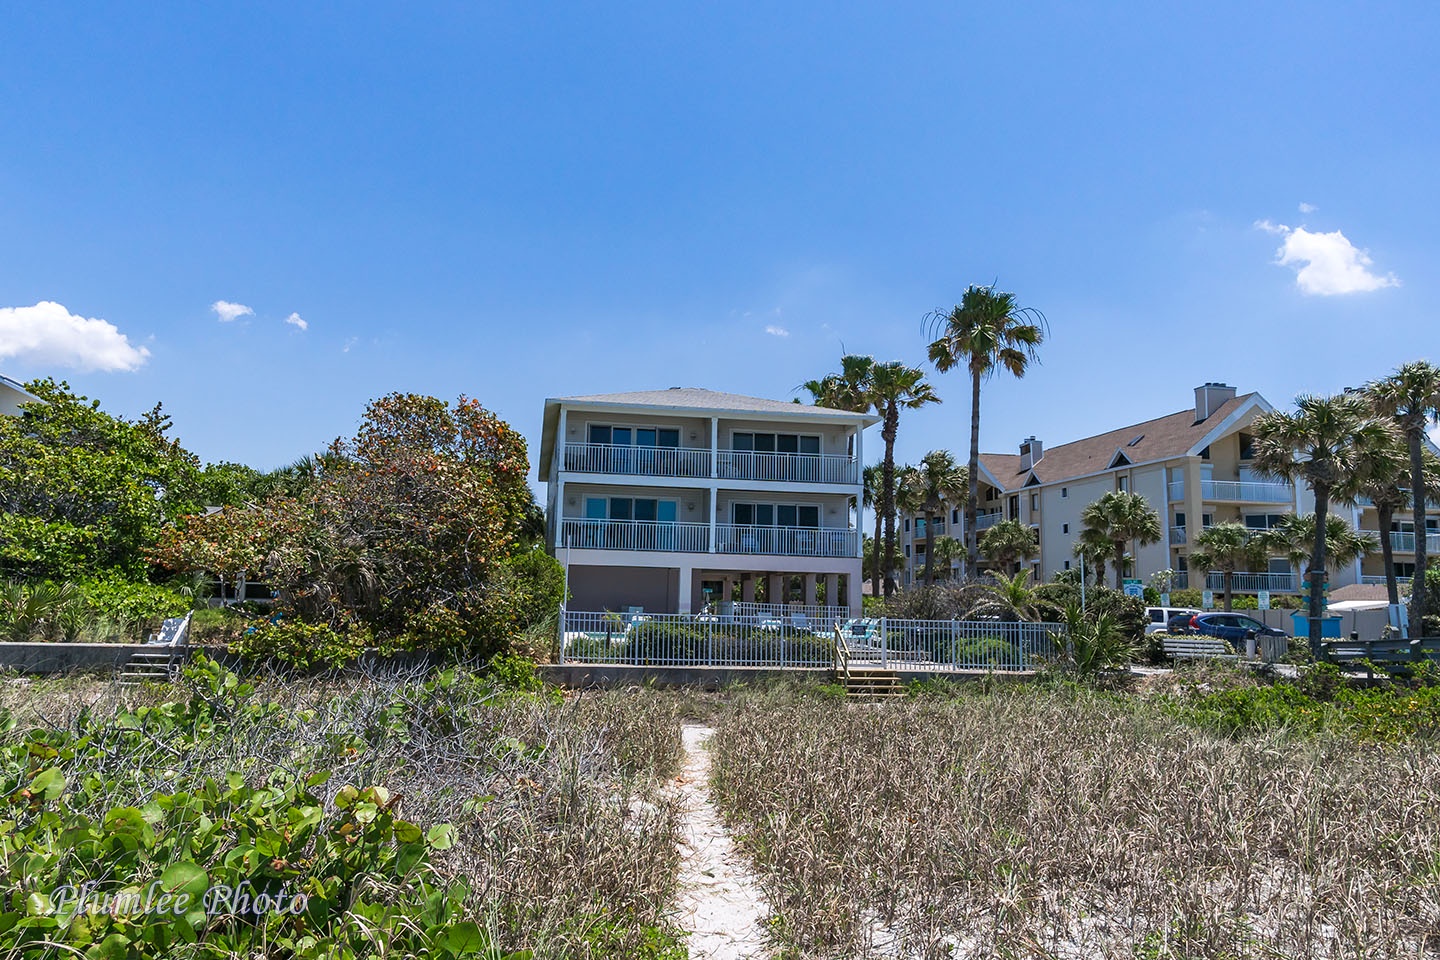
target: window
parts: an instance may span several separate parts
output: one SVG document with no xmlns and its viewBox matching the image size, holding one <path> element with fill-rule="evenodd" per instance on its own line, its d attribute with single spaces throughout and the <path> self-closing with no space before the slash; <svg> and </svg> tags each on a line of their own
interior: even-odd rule
<svg viewBox="0 0 1440 960">
<path fill-rule="evenodd" d="M 1068 570 L 1071 568 L 1071 561 L 1066 559 L 1063 563 L 1063 569 Z"/>
<path fill-rule="evenodd" d="M 952 525 L 958 525 L 960 522 L 960 513 L 959 509 L 952 509 L 951 514 L 951 521 Z"/>
<path fill-rule="evenodd" d="M 1186 514 L 1182 511 L 1176 511 L 1175 515 L 1174 526 L 1182 528 L 1186 526 Z"/>
<path fill-rule="evenodd" d="M 1062 523 L 1062 534 L 1069 534 L 1070 528 L 1068 523 Z"/>
<path fill-rule="evenodd" d="M 796 527 L 807 528 L 819 528 L 820 509 L 817 505 L 753 503 L 732 503 L 731 508 L 732 524 L 739 525 Z"/>
<path fill-rule="evenodd" d="M 1284 515 L 1278 514 L 1250 514 L 1243 517 L 1246 528 L 1253 530 L 1266 530 L 1278 526 L 1281 522 Z"/>
<path fill-rule="evenodd" d="M 1211 456 L 1210 449 L 1209 445 L 1201 451 L 1200 455 L 1203 460 L 1209 460 Z"/>
<path fill-rule="evenodd" d="M 621 446 L 655 447 L 678 448 L 680 444 L 680 431 L 676 428 L 620 426 L 612 425 L 590 424 L 588 428 L 588 441 L 593 444 L 607 444 Z"/>
<path fill-rule="evenodd" d="M 903 526 L 904 532 L 909 532 L 910 528 L 910 520 L 908 517 L 903 519 Z"/>
<path fill-rule="evenodd" d="M 1011 495 L 1009 503 L 1009 511 L 1011 519 L 1017 519 L 1019 514 L 1019 495 Z"/>
<path fill-rule="evenodd" d="M 1242 432 L 1239 436 L 1239 456 L 1241 460 L 1249 460 L 1254 458 L 1254 438 L 1250 435 Z"/>
<path fill-rule="evenodd" d="M 1040 508 L 1040 499 L 1038 494 L 1032 493 L 1030 499 L 1030 509 L 1037 512 Z"/>
<path fill-rule="evenodd" d="M 732 436 L 732 449 L 736 451 L 751 452 L 803 454 L 820 454 L 820 435 L 806 435 L 748 432 L 734 432 Z"/>
<path fill-rule="evenodd" d="M 1068 499 L 1068 488 L 1062 486 L 1060 494 L 1062 499 Z"/>
<path fill-rule="evenodd" d="M 911 556 L 911 546 L 907 543 L 904 547 L 904 554 L 907 558 Z"/>
<path fill-rule="evenodd" d="M 591 520 L 617 520 L 674 523 L 677 517 L 677 501 L 652 498 L 607 497 L 587 497 L 585 501 L 585 518 Z"/>
<path fill-rule="evenodd" d="M 1129 489 L 1128 484 L 1128 477 L 1124 476 L 1117 477 L 1117 490 L 1120 492 L 1128 492 Z"/>
</svg>

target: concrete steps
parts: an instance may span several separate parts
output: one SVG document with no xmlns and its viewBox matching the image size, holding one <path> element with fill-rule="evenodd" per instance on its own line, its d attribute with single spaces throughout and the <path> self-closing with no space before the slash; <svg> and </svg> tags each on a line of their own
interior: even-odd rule
<svg viewBox="0 0 1440 960">
<path fill-rule="evenodd" d="M 117 679 L 121 685 L 138 685 L 146 683 L 164 683 L 169 682 L 178 676 L 180 667 L 188 658 L 188 649 L 164 646 L 149 650 L 142 650 L 133 654 L 120 669 Z"/>
</svg>

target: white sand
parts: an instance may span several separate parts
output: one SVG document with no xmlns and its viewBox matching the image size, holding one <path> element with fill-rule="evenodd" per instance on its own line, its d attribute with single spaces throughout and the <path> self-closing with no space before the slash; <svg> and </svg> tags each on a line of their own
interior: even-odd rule
<svg viewBox="0 0 1440 960">
<path fill-rule="evenodd" d="M 688 943 L 692 960 L 763 960 L 772 956 L 765 930 L 769 907 L 743 855 L 735 849 L 730 835 L 710 798 L 708 785 L 711 762 L 707 742 L 714 733 L 713 728 L 686 724 L 681 731 L 685 758 L 676 788 L 682 813 L 680 849 L 678 925 L 691 934 Z"/>
</svg>

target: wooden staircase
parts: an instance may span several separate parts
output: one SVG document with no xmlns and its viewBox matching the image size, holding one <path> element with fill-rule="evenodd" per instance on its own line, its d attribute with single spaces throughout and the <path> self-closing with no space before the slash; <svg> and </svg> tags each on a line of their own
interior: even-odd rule
<svg viewBox="0 0 1440 960">
<path fill-rule="evenodd" d="M 852 666 L 845 672 L 837 675 L 837 682 L 845 684 L 848 698 L 863 700 L 881 700 L 905 697 L 906 692 L 895 671 L 883 668 L 857 667 Z"/>
</svg>

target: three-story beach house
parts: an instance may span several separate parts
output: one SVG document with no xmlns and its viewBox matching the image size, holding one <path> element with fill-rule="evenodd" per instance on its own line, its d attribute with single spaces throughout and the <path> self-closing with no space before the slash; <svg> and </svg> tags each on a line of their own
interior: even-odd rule
<svg viewBox="0 0 1440 960">
<path fill-rule="evenodd" d="M 697 613 L 732 600 L 822 604 L 861 610 L 861 543 L 856 514 L 862 493 L 863 430 L 879 420 L 872 415 L 693 388 L 670 389 L 547 399 L 538 472 L 547 482 L 547 545 L 567 568 L 571 610 L 641 610 L 652 613 Z"/>
</svg>

